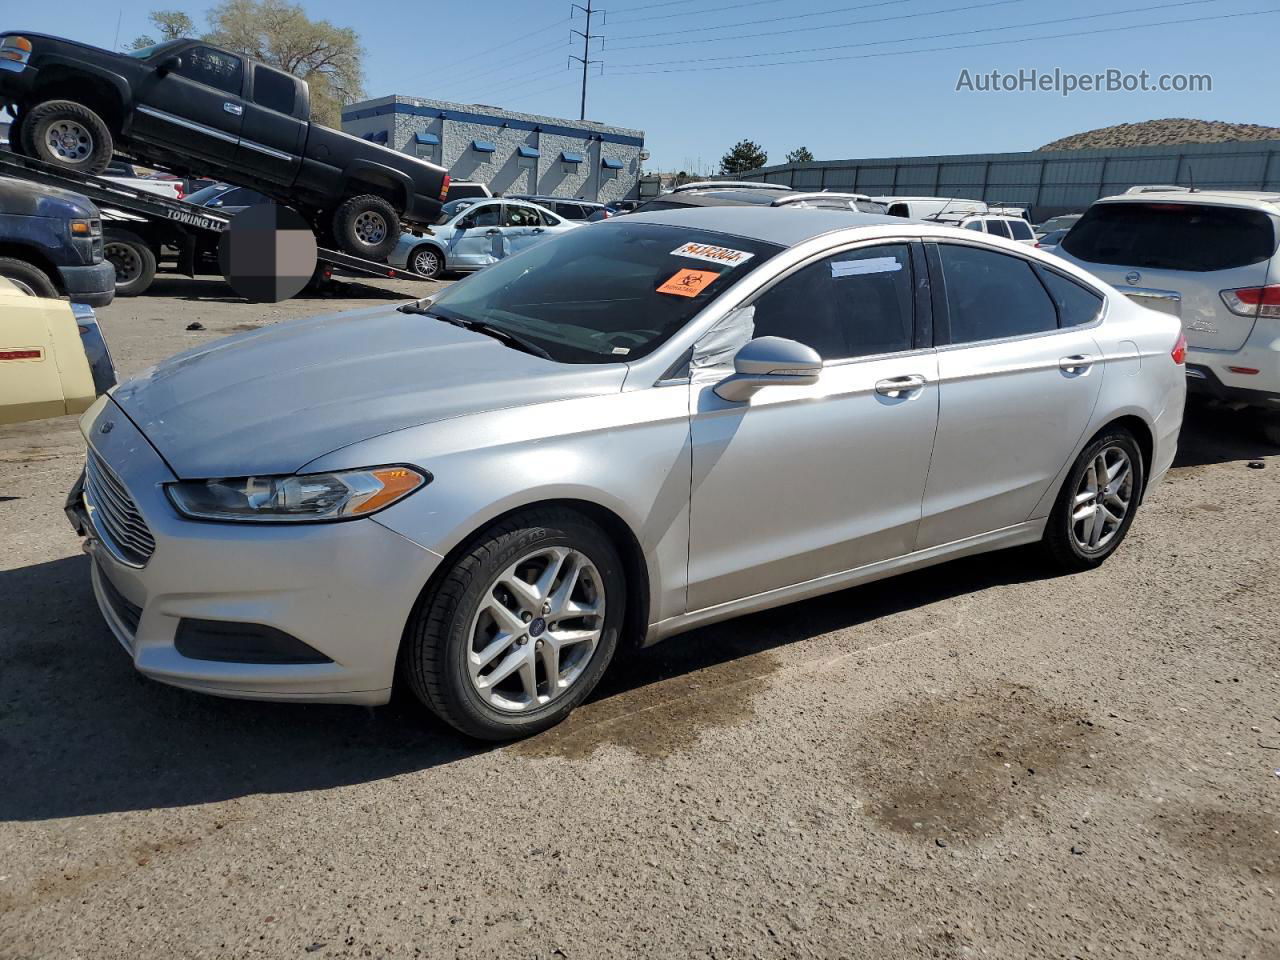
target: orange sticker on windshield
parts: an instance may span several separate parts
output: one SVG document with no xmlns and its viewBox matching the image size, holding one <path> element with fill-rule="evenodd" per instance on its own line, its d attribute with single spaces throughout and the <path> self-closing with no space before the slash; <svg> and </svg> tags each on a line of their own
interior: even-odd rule
<svg viewBox="0 0 1280 960">
<path fill-rule="evenodd" d="M 689 269 L 681 269 L 656 290 L 657 292 L 692 298 L 696 296 L 718 278 L 719 274 L 713 271 L 705 271 Z"/>
</svg>

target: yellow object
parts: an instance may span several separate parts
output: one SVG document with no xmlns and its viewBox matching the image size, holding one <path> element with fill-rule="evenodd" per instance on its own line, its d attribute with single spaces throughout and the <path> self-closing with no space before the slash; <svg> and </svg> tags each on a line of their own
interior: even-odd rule
<svg viewBox="0 0 1280 960">
<path fill-rule="evenodd" d="M 81 413 L 95 401 L 95 390 L 92 375 L 80 337 L 79 327 L 68 302 L 29 296 L 5 278 L 0 278 L 0 425 Z"/>
</svg>

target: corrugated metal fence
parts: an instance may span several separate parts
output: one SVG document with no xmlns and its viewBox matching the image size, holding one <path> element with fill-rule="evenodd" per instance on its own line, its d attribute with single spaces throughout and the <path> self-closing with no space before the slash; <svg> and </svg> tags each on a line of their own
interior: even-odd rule
<svg viewBox="0 0 1280 960">
<path fill-rule="evenodd" d="M 1092 201 L 1143 184 L 1173 184 L 1208 188 L 1280 191 L 1280 140 L 1215 144 L 1196 144 L 1119 149 L 840 160 L 766 167 L 734 178 L 787 184 L 797 189 L 854 191 L 872 195 L 941 196 L 1030 205 L 1036 219 L 1085 209 Z"/>
</svg>

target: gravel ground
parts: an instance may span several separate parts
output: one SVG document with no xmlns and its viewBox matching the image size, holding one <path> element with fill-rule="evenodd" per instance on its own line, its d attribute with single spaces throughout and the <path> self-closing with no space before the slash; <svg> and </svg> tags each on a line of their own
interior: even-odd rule
<svg viewBox="0 0 1280 960">
<path fill-rule="evenodd" d="M 1280 458 L 1234 415 L 1204 412 L 1190 419 L 1177 469 L 1150 496 L 1124 548 L 1101 570 L 1073 577 L 1046 577 L 1026 550 L 976 558 L 698 631 L 619 661 L 594 699 L 557 730 L 496 750 L 462 740 L 405 699 L 383 709 L 252 704 L 189 694 L 138 678 L 100 620 L 89 592 L 87 562 L 60 511 L 83 457 L 73 418 L 0 429 L 0 958 L 479 957 L 543 958 L 706 957 L 1274 958 L 1280 955 L 1280 532 Z M 247 308 L 210 282 L 163 279 L 152 297 L 121 301 L 99 312 L 125 374 L 192 344 L 276 319 L 422 293 L 423 283 L 352 287 L 334 299 Z"/>
</svg>

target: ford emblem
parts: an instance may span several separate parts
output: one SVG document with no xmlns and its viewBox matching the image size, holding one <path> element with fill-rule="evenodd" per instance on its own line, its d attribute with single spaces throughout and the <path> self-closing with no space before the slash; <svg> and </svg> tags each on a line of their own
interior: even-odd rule
<svg viewBox="0 0 1280 960">
<path fill-rule="evenodd" d="M 1141 274 L 1137 271 L 1130 271 L 1125 278 L 1127 283 L 1132 286 L 1136 286 L 1141 282 L 1142 278 Z"/>
<path fill-rule="evenodd" d="M 109 434 L 114 428 L 114 421 L 106 421 L 100 426 L 100 434 Z"/>
</svg>

